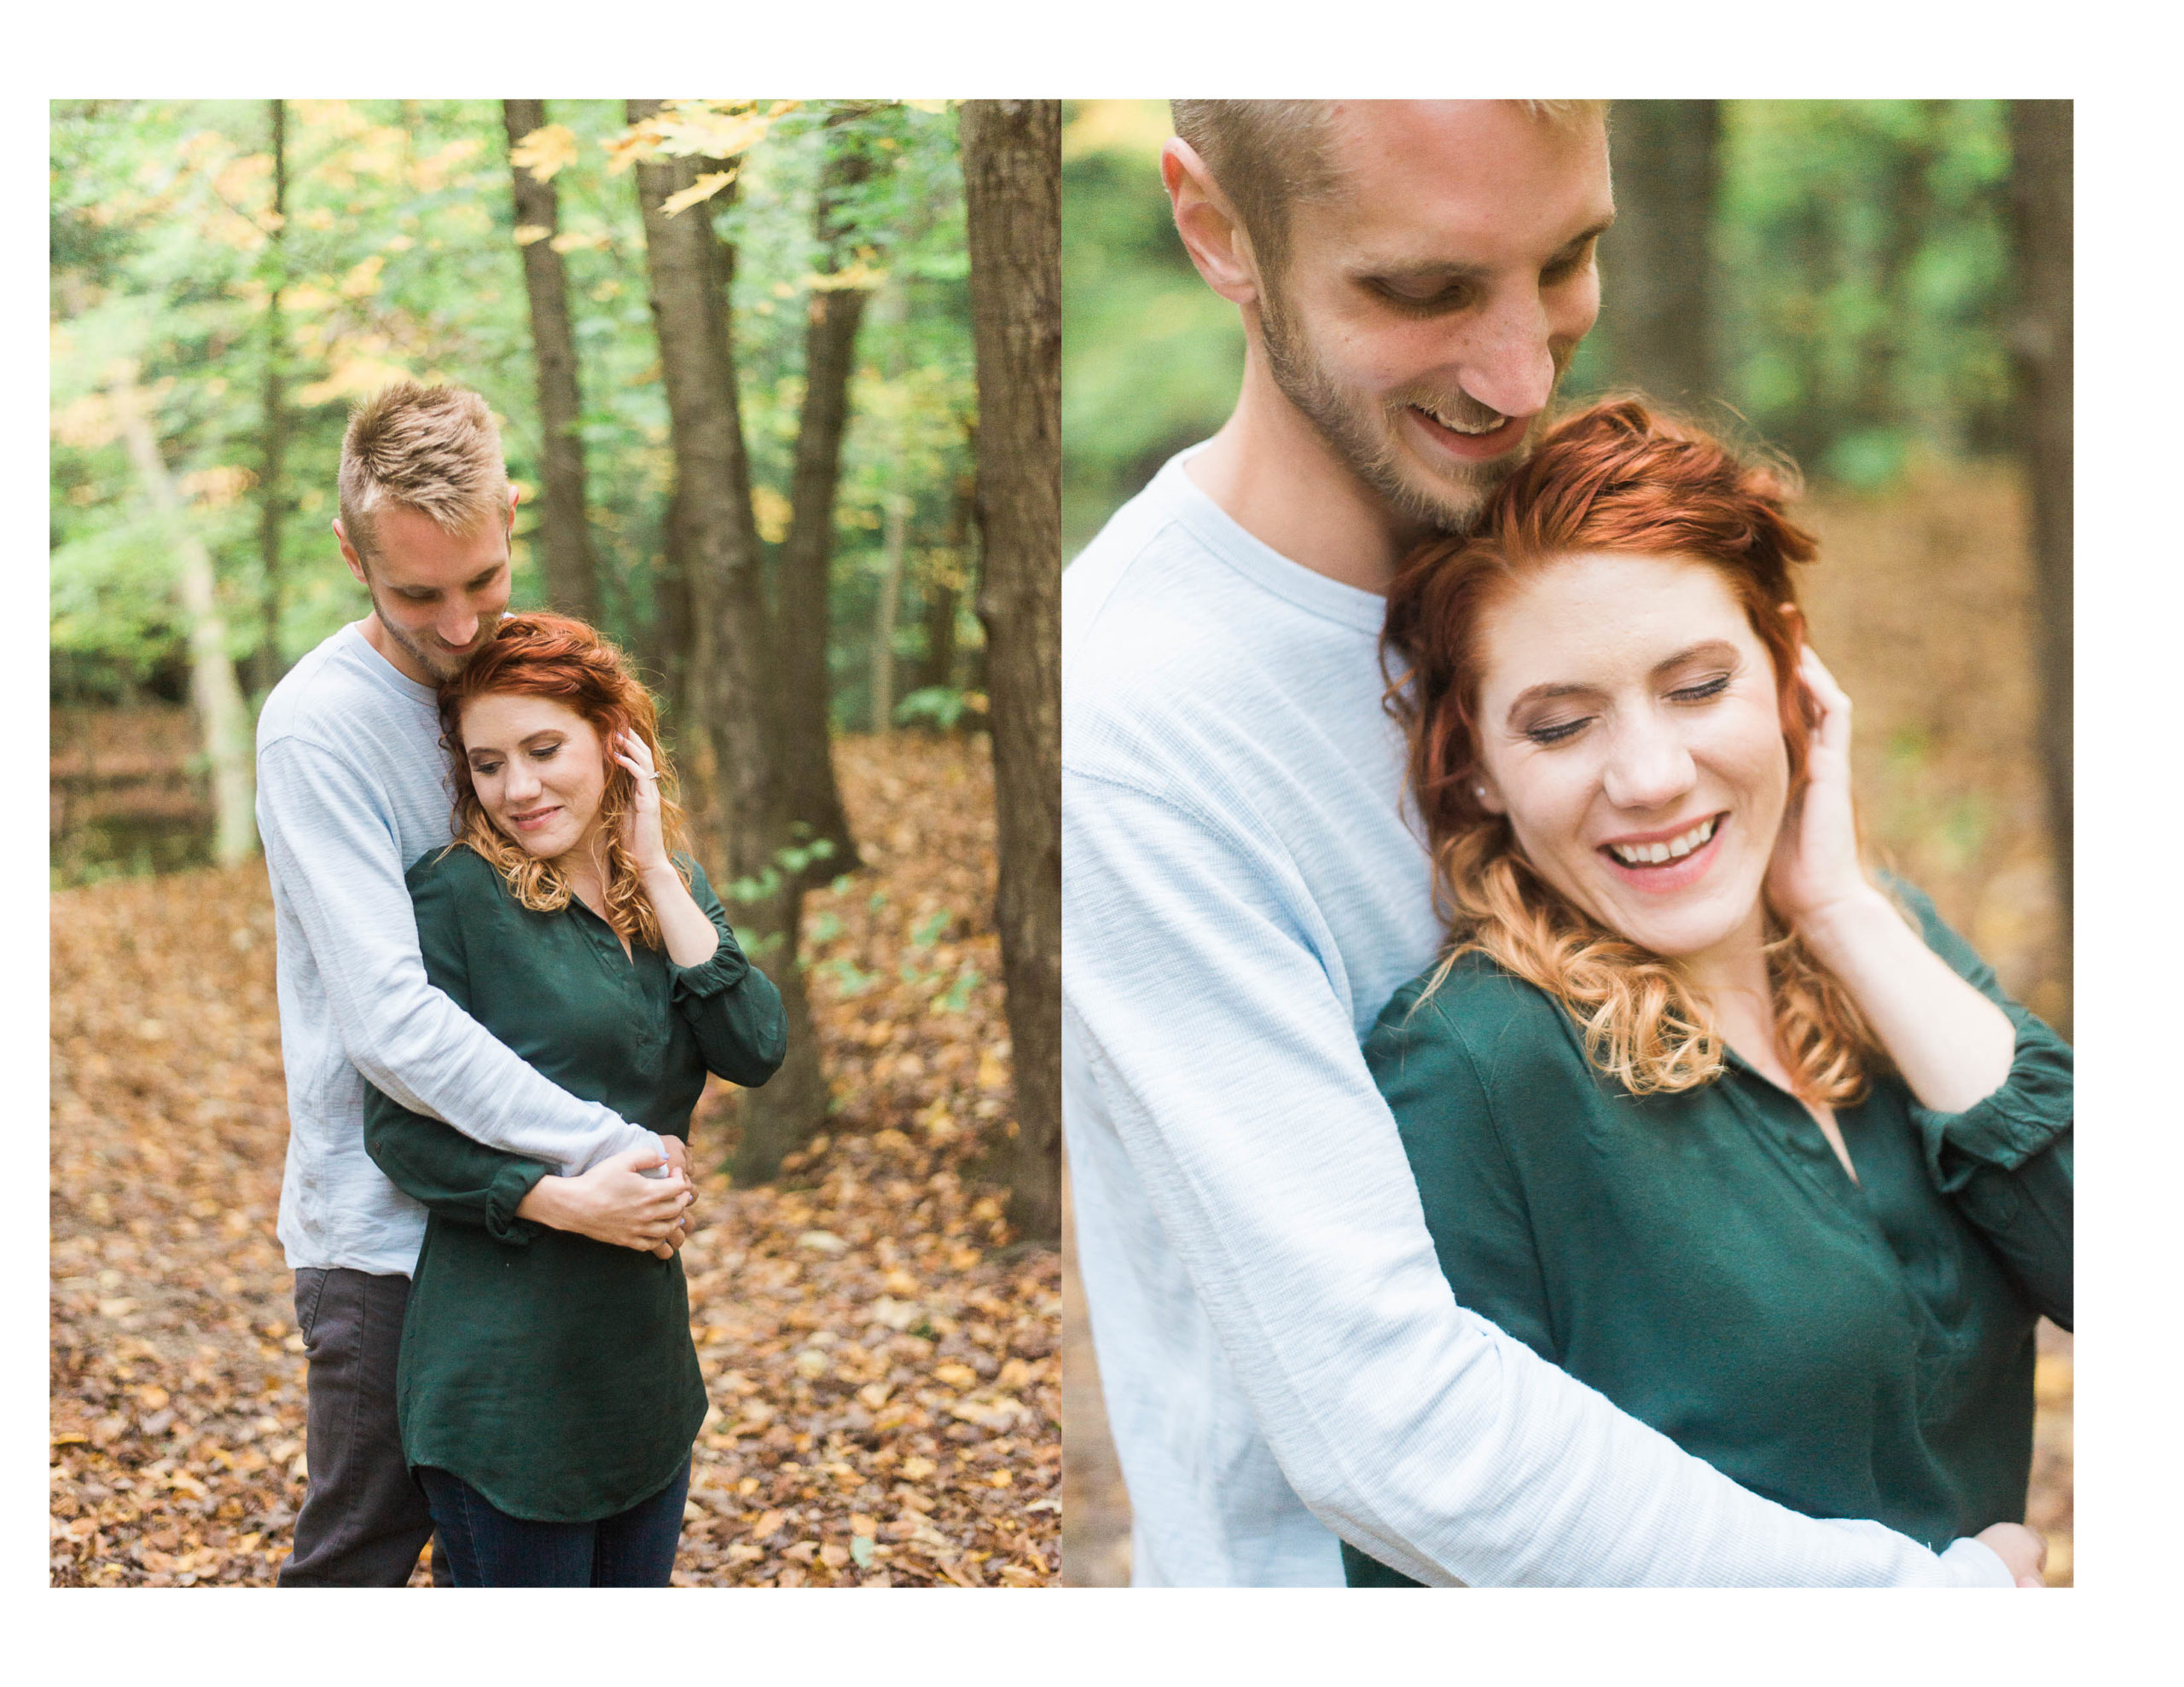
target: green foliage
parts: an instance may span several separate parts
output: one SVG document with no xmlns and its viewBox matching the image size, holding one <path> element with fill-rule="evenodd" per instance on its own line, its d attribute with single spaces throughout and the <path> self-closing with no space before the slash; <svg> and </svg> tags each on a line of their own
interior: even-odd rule
<svg viewBox="0 0 2184 1687">
<path fill-rule="evenodd" d="M 1167 131 L 1162 102 L 1066 102 L 1062 178 L 1064 310 L 1063 366 L 1064 555 L 1074 554 L 1118 502 L 1136 491 L 1172 453 L 1209 436 L 1227 416 L 1240 377 L 1244 340 L 1236 310 L 1200 281 L 1176 235 L 1156 160 Z"/>
<path fill-rule="evenodd" d="M 1725 101 L 1717 234 L 1716 292 L 1725 401 L 1761 434 L 1795 455 L 1815 480 L 1868 489 L 1885 484 L 1917 454 L 1950 459 L 1994 455 L 2010 443 L 2010 372 L 2003 318 L 2010 281 L 2007 235 L 2007 142 L 2002 104 L 1993 101 Z M 1156 161 L 1169 130 L 1160 101 L 1074 101 L 1064 107 L 1064 540 L 1069 555 L 1175 451 L 1211 435 L 1227 417 L 1241 374 L 1242 338 L 1236 313 L 1197 278 L 1175 234 Z M 1563 390 L 1575 397 L 1618 383 L 1612 346 L 1598 333 L 1580 345 Z"/>
<path fill-rule="evenodd" d="M 328 525 L 348 403 L 398 374 L 464 381 L 485 393 L 501 420 L 512 475 L 529 493 L 517 526 L 515 605 L 539 601 L 533 547 L 542 454 L 527 309 L 501 105 L 491 101 L 295 101 L 287 106 L 288 221 L 273 239 L 270 109 L 261 101 L 56 101 L 52 108 L 51 608 L 56 691 L 86 698 L 183 693 L 187 670 L 165 555 L 114 429 L 102 387 L 116 358 L 134 360 L 169 466 L 193 501 L 186 515 L 213 554 L 237 657 L 260 640 L 260 516 L 269 495 L 281 500 L 281 655 L 290 662 L 369 606 L 340 561 Z M 897 489 L 911 510 L 897 654 L 923 663 L 928 603 L 954 601 L 959 661 L 974 665 L 980 641 L 956 507 L 975 416 L 955 114 L 891 102 L 809 102 L 787 110 L 737 163 L 735 189 L 691 208 L 738 246 L 734 293 L 740 383 L 759 524 L 771 556 L 783 537 L 803 386 L 806 306 L 822 265 L 812 203 L 827 148 L 847 142 L 873 163 L 837 208 L 858 280 L 901 293 L 901 310 L 865 314 L 837 511 L 831 668 L 838 719 L 863 724 L 883 499 Z M 591 523 L 607 630 L 650 664 L 657 659 L 653 594 L 673 471 L 634 180 L 606 145 L 626 129 L 621 101 L 550 101 L 546 117 L 573 140 L 554 175 L 583 400 Z M 278 357 L 291 426 L 280 487 L 262 487 L 264 373 Z M 975 684 L 975 670 L 922 679 Z M 281 293 L 277 341 L 268 305 Z"/>
</svg>

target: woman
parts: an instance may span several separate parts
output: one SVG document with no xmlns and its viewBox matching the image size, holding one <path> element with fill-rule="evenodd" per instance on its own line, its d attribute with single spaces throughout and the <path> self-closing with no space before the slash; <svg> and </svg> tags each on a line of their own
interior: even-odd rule
<svg viewBox="0 0 2184 1687">
<path fill-rule="evenodd" d="M 682 1174 L 643 1178 L 665 1162 L 640 1151 L 565 1180 L 554 1168 L 480 1145 L 372 1091 L 367 1096 L 366 1146 L 382 1170 L 430 1210 L 404 1324 L 397 1391 L 404 1456 L 424 1490 L 457 1586 L 666 1586 L 673 1566 L 694 1441 L 708 1405 L 689 1333 L 685 1284 L 675 1248 L 690 1191 Z M 685 852 L 651 699 L 614 650 L 580 622 L 543 613 L 512 616 L 439 700 L 453 770 L 455 843 L 410 869 L 421 945 L 430 979 L 547 1076 L 663 1136 L 683 1139 L 708 1070 L 746 1087 L 764 1083 L 784 1056 L 784 1023 L 778 991 L 744 959 L 702 872 Z"/>
<path fill-rule="evenodd" d="M 1398 1121 L 1440 1261 L 1458 1300 L 1753 1491 L 1812 1516 L 1876 1519 L 1933 1547 L 2022 1517 L 2030 1456 L 2035 1319 L 2071 1325 L 2071 1054 L 1907 886 L 1879 887 L 1861 869 L 1849 791 L 1850 704 L 1804 641 L 1789 571 L 1816 547 L 1786 515 L 1783 486 L 1705 435 L 1624 399 L 1562 421 L 1500 492 L 1478 537 L 1431 545 L 1407 561 L 1391 594 L 1385 637 L 1418 803 L 1450 934 L 1441 965 L 1397 993 L 1368 1041 L 1368 1060 Z M 1403 1585 L 1397 1574 L 1345 1546 L 1352 1585 Z"/>
</svg>

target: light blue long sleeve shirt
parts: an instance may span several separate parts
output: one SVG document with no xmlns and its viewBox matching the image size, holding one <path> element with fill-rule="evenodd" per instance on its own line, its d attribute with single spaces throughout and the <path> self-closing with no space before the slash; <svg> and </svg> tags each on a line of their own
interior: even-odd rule
<svg viewBox="0 0 2184 1687">
<path fill-rule="evenodd" d="M 1190 481 L 1183 454 L 1118 513 L 1064 575 L 1064 1116 L 1082 1272 L 1108 1415 L 1132 1504 L 1135 1580 L 1182 1586 L 1340 1584 L 1337 1534 L 1428 1585 L 2010 1585 L 2000 1559 L 1975 1542 L 1937 1556 L 1873 1522 L 1811 1521 L 1744 1491 L 1455 1302 L 1438 1263 L 1394 1121 L 1364 1064 L 1361 1041 L 1393 991 L 1429 962 L 1440 938 L 1425 849 L 1404 815 L 1401 737 L 1384 710 L 1377 642 L 1384 600 L 1297 565 L 1250 536 Z"/>
<path fill-rule="evenodd" d="M 321 643 L 276 687 L 261 710 L 257 737 L 257 815 L 276 909 L 277 995 L 290 1125 L 277 1230 L 290 1267 L 346 1267 L 379 1274 L 410 1274 L 423 1238 L 425 1210 L 380 1173 L 363 1145 L 363 1088 L 366 1079 L 408 1108 L 444 1122 L 481 1142 L 545 1162 L 569 1175 L 630 1147 L 660 1147 L 655 1134 L 546 1080 L 427 981 L 404 873 L 410 862 L 450 841 L 450 798 L 433 690 L 404 676 L 350 624 Z"/>
</svg>

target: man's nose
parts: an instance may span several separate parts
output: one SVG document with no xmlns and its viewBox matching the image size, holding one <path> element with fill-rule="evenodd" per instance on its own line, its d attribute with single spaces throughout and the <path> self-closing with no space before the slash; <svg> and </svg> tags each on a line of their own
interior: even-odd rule
<svg viewBox="0 0 2184 1687">
<path fill-rule="evenodd" d="M 1604 792 L 1615 807 L 1631 809 L 1658 809 L 1672 803 L 1688 792 L 1695 780 L 1695 767 L 1682 738 L 1667 723 L 1649 719 L 1624 724 L 1616 732 L 1603 775 Z"/>
<path fill-rule="evenodd" d="M 1519 290 L 1516 296 L 1499 301 L 1478 324 L 1460 382 L 1464 391 L 1476 401 L 1507 416 L 1529 416 L 1546 409 L 1555 385 L 1555 369 L 1548 314 L 1536 292 L 1527 294 Z"/>
<path fill-rule="evenodd" d="M 465 647 L 476 638 L 481 619 L 474 609 L 464 606 L 443 612 L 434 623 L 434 633 L 448 646 L 458 648 Z"/>
</svg>

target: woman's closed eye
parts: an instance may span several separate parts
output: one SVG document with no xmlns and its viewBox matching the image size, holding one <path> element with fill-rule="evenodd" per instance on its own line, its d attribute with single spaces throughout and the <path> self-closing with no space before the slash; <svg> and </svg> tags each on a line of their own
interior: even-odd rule
<svg viewBox="0 0 2184 1687">
<path fill-rule="evenodd" d="M 1592 717 L 1584 716 L 1571 719 L 1537 723 L 1524 728 L 1524 737 L 1536 745 L 1550 745 L 1560 743 L 1572 737 L 1586 725 Z"/>
<path fill-rule="evenodd" d="M 1732 675 L 1723 673 L 1699 682 L 1674 690 L 1670 694 L 1674 700 L 1684 703 L 1696 703 L 1704 702 L 1722 695 L 1728 687 Z"/>
</svg>

